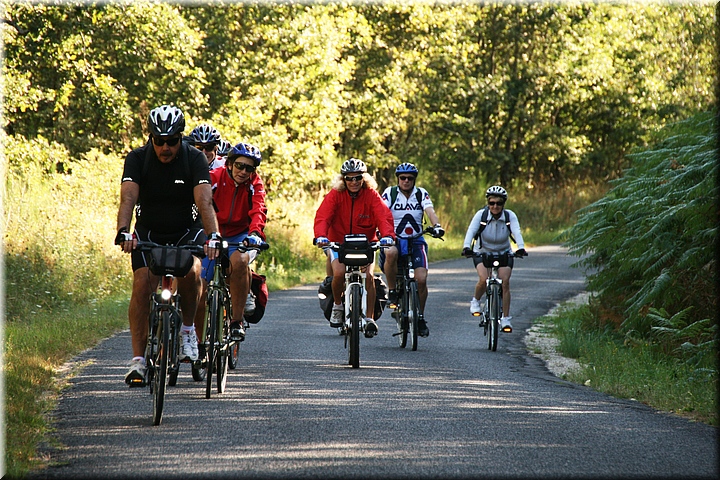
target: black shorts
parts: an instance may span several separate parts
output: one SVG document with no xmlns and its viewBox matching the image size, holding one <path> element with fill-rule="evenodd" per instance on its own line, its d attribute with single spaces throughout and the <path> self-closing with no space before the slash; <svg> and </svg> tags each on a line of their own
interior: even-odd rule
<svg viewBox="0 0 720 480">
<path fill-rule="evenodd" d="M 477 266 L 482 264 L 482 258 L 478 257 L 473 257 L 473 262 L 476 269 L 477 269 Z M 507 259 L 507 266 L 512 269 L 514 265 L 514 259 L 515 258 L 511 257 Z"/>
<path fill-rule="evenodd" d="M 191 228 L 177 233 L 167 234 L 161 234 L 153 232 L 140 225 L 136 225 L 134 232 L 139 240 L 144 241 L 150 241 L 164 245 L 204 245 L 208 237 L 201 226 L 195 225 Z M 147 260 L 144 253 L 135 249 L 131 254 L 132 270 L 135 271 L 140 268 L 148 266 Z M 203 256 L 194 254 L 200 258 Z"/>
</svg>

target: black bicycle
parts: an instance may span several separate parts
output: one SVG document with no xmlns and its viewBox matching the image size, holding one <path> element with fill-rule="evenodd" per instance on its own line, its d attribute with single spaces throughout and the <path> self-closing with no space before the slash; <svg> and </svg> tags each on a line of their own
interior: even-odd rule
<svg viewBox="0 0 720 480">
<path fill-rule="evenodd" d="M 420 301 L 417 283 L 415 277 L 412 252 L 414 240 L 425 234 L 429 234 L 435 238 L 442 238 L 434 234 L 434 227 L 427 227 L 426 229 L 410 236 L 401 238 L 407 241 L 407 253 L 403 255 L 398 254 L 396 284 L 395 289 L 398 294 L 398 303 L 392 314 L 396 321 L 398 330 L 393 336 L 398 336 L 400 348 L 405 348 L 409 336 L 412 351 L 416 351 L 418 344 L 418 322 L 420 315 Z M 398 240 L 397 245 L 399 251 L 400 247 Z"/>
<path fill-rule="evenodd" d="M 175 386 L 180 366 L 179 353 L 181 348 L 180 333 L 182 322 L 182 313 L 180 307 L 180 295 L 174 290 L 174 277 L 185 277 L 193 265 L 193 253 L 203 253 L 203 247 L 198 245 L 182 245 L 178 246 L 162 245 L 151 242 L 138 241 L 136 249 L 148 254 L 148 265 L 152 273 L 160 277 L 157 289 L 150 296 L 150 307 L 148 340 L 145 353 L 146 369 L 146 376 L 144 380 L 136 380 L 134 386 L 150 385 L 150 392 L 153 397 L 153 425 L 159 425 L 162 420 L 166 386 Z"/>
<path fill-rule="evenodd" d="M 215 374 L 217 393 L 223 393 L 225 389 L 228 368 L 236 368 L 239 353 L 239 347 L 240 341 L 232 340 L 230 335 L 229 326 L 233 317 L 231 298 L 228 284 L 226 280 L 223 263 L 228 264 L 229 260 L 226 254 L 228 247 L 233 246 L 242 252 L 267 250 L 270 244 L 265 243 L 255 246 L 246 245 L 241 242 L 231 242 L 223 241 L 221 257 L 225 257 L 224 261 L 216 261 L 213 273 L 213 279 L 208 283 L 207 295 L 208 313 L 202 338 L 202 346 L 205 352 L 200 369 L 202 373 L 198 372 L 197 376 L 203 376 L 206 381 L 206 399 L 211 397 L 213 373 Z M 195 379 L 200 381 L 195 375 L 195 369 L 193 369 Z"/>
<path fill-rule="evenodd" d="M 365 317 L 367 298 L 365 287 L 366 273 L 362 271 L 363 267 L 373 262 L 375 251 L 380 248 L 379 242 L 369 242 L 366 236 L 362 234 L 345 235 L 343 243 L 330 242 L 329 247 L 338 253 L 338 260 L 345 265 L 344 322 L 340 329 L 345 341 L 345 347 L 348 351 L 348 364 L 355 368 L 359 368 L 360 333 L 364 332 L 366 324 Z"/>
<path fill-rule="evenodd" d="M 481 317 L 479 325 L 483 330 L 484 336 L 488 336 L 488 349 L 496 352 L 501 320 L 503 315 L 502 306 L 502 280 L 498 276 L 498 268 L 508 266 L 509 258 L 523 258 L 521 255 L 515 255 L 511 250 L 503 253 L 475 253 L 471 256 L 480 258 L 483 264 L 488 270 L 488 277 L 486 281 L 486 301 L 482 312 L 472 315 Z"/>
</svg>

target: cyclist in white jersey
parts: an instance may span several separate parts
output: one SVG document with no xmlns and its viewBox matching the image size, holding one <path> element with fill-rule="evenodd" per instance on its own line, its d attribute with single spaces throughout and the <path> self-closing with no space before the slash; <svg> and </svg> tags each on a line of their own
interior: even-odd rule
<svg viewBox="0 0 720 480">
<path fill-rule="evenodd" d="M 500 186 L 490 186 L 486 192 L 487 206 L 477 211 L 468 227 L 465 237 L 462 256 L 472 256 L 473 252 L 503 253 L 511 250 L 510 238 L 519 246 L 515 256 L 527 256 L 517 216 L 513 211 L 503 208 L 508 198 L 507 190 Z M 501 320 L 501 330 L 508 333 L 512 332 L 510 309 L 510 279 L 514 262 L 512 256 L 508 261 L 508 266 L 499 268 L 498 275 L 502 279 L 503 311 L 503 316 Z M 471 303 L 470 310 L 472 314 L 480 313 L 482 308 L 481 298 L 485 294 L 488 271 L 478 256 L 473 259 L 479 277 Z M 487 208 L 486 224 L 480 232 L 480 227 L 483 222 L 483 212 Z M 505 216 L 503 211 L 507 212 L 507 221 Z"/>
<path fill-rule="evenodd" d="M 408 242 L 402 238 L 417 234 L 423 230 L 423 216 L 426 215 L 433 226 L 435 236 L 442 237 L 444 233 L 428 193 L 424 188 L 416 187 L 415 183 L 418 173 L 417 167 L 411 163 L 402 163 L 396 169 L 395 174 L 398 180 L 398 186 L 388 187 L 381 196 L 392 212 L 397 240 L 396 246 L 381 250 L 380 257 L 380 268 L 385 273 L 389 287 L 388 304 L 391 308 L 397 308 L 398 296 L 396 289 L 397 263 L 400 248 L 403 254 L 407 252 Z M 420 301 L 420 316 L 418 321 L 419 333 L 422 337 L 426 337 L 430 334 L 424 315 L 424 310 L 428 294 L 427 283 L 428 264 L 427 255 L 428 246 L 424 238 L 420 236 L 413 240 L 413 263 Z"/>
</svg>

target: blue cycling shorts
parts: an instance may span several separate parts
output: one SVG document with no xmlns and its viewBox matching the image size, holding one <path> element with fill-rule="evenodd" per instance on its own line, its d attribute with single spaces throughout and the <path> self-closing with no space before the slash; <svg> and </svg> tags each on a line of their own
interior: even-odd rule
<svg viewBox="0 0 720 480">
<path fill-rule="evenodd" d="M 413 240 L 413 249 L 412 256 L 413 268 L 428 268 L 428 259 L 427 255 L 428 247 L 423 238 L 418 238 Z M 396 241 L 396 246 L 399 252 L 399 256 L 407 255 L 409 240 L 398 237 Z M 385 252 L 381 249 L 380 256 L 380 268 L 384 273 Z"/>
<path fill-rule="evenodd" d="M 202 259 L 202 270 L 201 277 L 209 282 L 213 279 L 215 264 L 216 260 L 210 260 L 206 257 Z M 234 242 L 238 243 L 243 241 L 248 235 L 248 231 L 235 236 L 223 238 L 229 242 Z M 238 250 L 238 246 L 229 246 L 226 255 L 228 259 L 234 252 Z M 249 263 L 253 262 L 257 255 L 257 250 L 252 250 L 246 253 L 251 256 Z"/>
</svg>

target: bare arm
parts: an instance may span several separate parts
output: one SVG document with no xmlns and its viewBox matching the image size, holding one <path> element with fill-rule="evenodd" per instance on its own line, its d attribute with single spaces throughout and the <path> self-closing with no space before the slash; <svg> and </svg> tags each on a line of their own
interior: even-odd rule
<svg viewBox="0 0 720 480">
<path fill-rule="evenodd" d="M 200 184 L 195 186 L 193 191 L 195 201 L 202 219 L 204 229 L 207 235 L 213 232 L 219 232 L 219 227 L 214 209 L 212 205 L 212 187 L 208 184 Z"/>
<path fill-rule="evenodd" d="M 425 213 L 430 221 L 430 224 L 434 226 L 440 224 L 439 218 L 438 217 L 433 207 L 428 207 L 425 209 Z"/>
<path fill-rule="evenodd" d="M 125 228 L 129 231 L 134 209 L 135 206 L 139 197 L 139 185 L 131 181 L 126 181 L 121 184 L 120 200 L 120 204 L 117 217 L 117 226 L 116 230 L 118 231 L 122 228 Z M 124 252 L 129 253 L 132 251 L 136 244 L 136 240 L 122 242 L 121 247 Z"/>
</svg>

